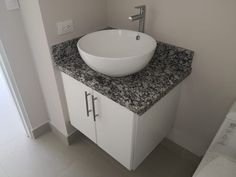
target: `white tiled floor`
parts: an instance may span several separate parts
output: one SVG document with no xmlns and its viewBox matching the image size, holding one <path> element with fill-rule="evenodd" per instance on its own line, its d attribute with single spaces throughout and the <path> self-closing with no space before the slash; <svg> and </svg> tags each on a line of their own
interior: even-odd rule
<svg viewBox="0 0 236 177">
<path fill-rule="evenodd" d="M 85 137 L 84 136 L 78 137 L 77 141 L 72 146 L 67 146 L 60 142 L 54 134 L 50 132 L 36 140 L 34 140 L 27 138 L 20 123 L 14 108 L 12 108 L 13 101 L 5 98 L 10 95 L 1 84 L 0 91 L 1 95 L 0 96 L 0 145 L 0 177 L 191 177 L 199 161 L 185 159 L 170 151 L 164 145 L 159 145 L 135 172 L 130 172 L 127 170 Z"/>
<path fill-rule="evenodd" d="M 4 177 L 7 175 L 7 177 L 112 177 L 158 177 L 156 176 L 165 177 L 191 177 L 196 167 L 198 162 L 191 161 L 180 157 L 176 154 L 171 152 L 163 146 L 161 145 L 153 152 L 135 172 L 130 172 L 123 167 L 95 145 L 84 137 L 80 137 L 72 146 L 67 146 L 61 143 L 54 134 L 50 132 L 36 140 L 32 140 L 24 136 L 19 136 L 15 141 L 11 141 L 5 148 L 1 146 L 0 149 L 0 174 Z"/>
</svg>

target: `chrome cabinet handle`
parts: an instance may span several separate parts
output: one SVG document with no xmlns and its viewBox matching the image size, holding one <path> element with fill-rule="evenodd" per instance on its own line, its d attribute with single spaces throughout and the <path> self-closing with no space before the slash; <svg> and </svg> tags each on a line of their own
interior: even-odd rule
<svg viewBox="0 0 236 177">
<path fill-rule="evenodd" d="M 93 111 L 93 115 L 94 121 L 96 121 L 96 117 L 100 116 L 98 115 L 100 114 L 96 114 L 95 107 L 95 101 L 99 99 L 96 97 L 95 98 L 93 94 L 92 96 L 92 101 Z"/>
<path fill-rule="evenodd" d="M 92 95 L 86 91 L 85 90 L 85 95 L 86 107 L 87 117 L 89 117 L 89 113 L 93 110 L 89 109 L 88 102 L 88 96 Z"/>
</svg>

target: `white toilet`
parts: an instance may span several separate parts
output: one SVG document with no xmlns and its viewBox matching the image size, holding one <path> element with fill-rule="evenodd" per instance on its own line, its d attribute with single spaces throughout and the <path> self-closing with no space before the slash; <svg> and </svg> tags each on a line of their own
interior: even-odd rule
<svg viewBox="0 0 236 177">
<path fill-rule="evenodd" d="M 205 155 L 202 160 L 200 164 L 194 174 L 193 177 L 236 177 L 236 102 L 235 102 L 228 113 L 225 120 L 221 126 L 214 139 Z"/>
</svg>

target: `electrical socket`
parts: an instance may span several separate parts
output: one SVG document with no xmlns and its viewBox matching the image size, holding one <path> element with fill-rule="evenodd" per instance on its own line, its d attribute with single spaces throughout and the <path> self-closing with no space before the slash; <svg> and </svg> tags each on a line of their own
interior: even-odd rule
<svg viewBox="0 0 236 177">
<path fill-rule="evenodd" d="M 12 10 L 19 9 L 19 4 L 18 0 L 5 0 L 6 7 L 8 11 Z"/>
<path fill-rule="evenodd" d="M 66 20 L 68 21 L 59 22 L 57 23 L 58 35 L 61 35 L 73 32 L 74 30 L 74 25 L 72 20 Z"/>
</svg>

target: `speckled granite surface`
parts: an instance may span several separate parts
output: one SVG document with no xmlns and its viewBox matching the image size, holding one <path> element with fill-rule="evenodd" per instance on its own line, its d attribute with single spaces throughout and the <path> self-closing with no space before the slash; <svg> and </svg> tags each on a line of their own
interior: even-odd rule
<svg viewBox="0 0 236 177">
<path fill-rule="evenodd" d="M 191 66 L 194 53 L 193 51 L 181 48 L 160 42 L 157 42 L 156 52 L 148 66 L 138 73 L 128 76 L 120 78 L 115 78 L 104 75 L 93 70 L 83 62 L 80 56 L 76 45 L 79 38 L 78 38 L 64 42 L 60 44 L 52 46 L 52 52 L 54 63 L 61 71 L 67 74 L 98 92 L 139 115 L 143 114 L 164 96 L 172 89 L 182 81 L 190 74 L 192 69 Z"/>
</svg>

